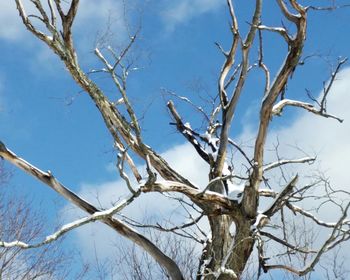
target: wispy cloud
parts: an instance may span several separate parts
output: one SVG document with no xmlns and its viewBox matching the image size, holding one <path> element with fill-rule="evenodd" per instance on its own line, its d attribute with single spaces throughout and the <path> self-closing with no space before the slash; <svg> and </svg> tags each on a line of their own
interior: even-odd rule
<svg viewBox="0 0 350 280">
<path fill-rule="evenodd" d="M 92 51 L 100 39 L 106 44 L 116 45 L 126 39 L 127 31 L 124 16 L 124 5 L 122 0 L 102 0 L 100 1 L 81 1 L 79 9 L 73 26 L 73 30 L 76 49 L 83 67 L 89 63 L 96 61 L 95 57 L 92 55 Z M 43 43 L 38 41 L 25 27 L 19 15 L 14 1 L 0 1 L 0 41 L 6 42 L 10 43 L 19 48 L 25 48 L 28 50 L 33 50 L 32 62 L 35 75 L 38 65 L 46 70 L 46 73 L 56 75 L 57 67 L 60 63 L 55 54 Z M 28 15 L 33 14 L 38 14 L 33 4 L 28 0 L 23 0 L 23 5 Z M 37 19 L 31 18 L 34 24 L 41 31 L 49 35 L 46 29 L 42 25 L 38 24 Z M 46 1 L 42 1 L 44 7 L 49 11 Z M 67 8 L 63 2 L 64 9 Z M 57 11 L 56 16 L 58 17 Z"/>
<path fill-rule="evenodd" d="M 326 119 L 304 111 L 297 120 L 289 126 L 276 130 L 271 134 L 270 141 L 279 137 L 280 141 L 290 144 L 297 143 L 299 147 L 303 148 L 307 151 L 314 151 L 317 155 L 320 162 L 320 167 L 325 171 L 335 185 L 342 188 L 347 188 L 350 192 L 350 184 L 348 178 L 347 168 L 350 155 L 350 111 L 348 107 L 350 100 L 349 90 L 350 88 L 350 67 L 340 72 L 334 85 L 328 96 L 327 108 L 330 114 L 334 114 L 345 120 L 342 124 L 332 119 Z M 285 151 L 290 154 L 292 151 Z"/>
<path fill-rule="evenodd" d="M 0 39 L 10 41 L 17 41 L 21 40 L 22 37 L 25 32 L 25 29 L 19 17 L 18 13 L 16 9 L 16 6 L 14 1 L 1 1 L 0 4 Z"/>
<path fill-rule="evenodd" d="M 123 1 L 119 0 L 115 1 L 111 0 L 104 0 L 100 1 L 85 1 L 81 2 L 79 10 L 77 16 L 75 25 L 76 31 L 80 33 L 84 33 L 84 36 L 96 36 L 98 32 L 102 33 L 109 30 L 110 34 L 108 35 L 115 37 L 124 37 L 126 33 L 126 28 L 125 24 L 124 11 Z"/>
<path fill-rule="evenodd" d="M 344 119 L 343 124 L 333 119 L 327 119 L 302 110 L 302 109 L 293 108 L 294 112 L 298 112 L 298 117 L 293 121 L 286 116 L 282 116 L 284 119 L 279 128 L 271 129 L 267 140 L 266 147 L 265 163 L 277 161 L 275 149 L 278 144 L 278 157 L 286 159 L 293 159 L 308 156 L 317 156 L 317 161 L 313 165 L 301 164 L 290 165 L 285 169 L 284 174 L 287 180 L 292 176 L 298 173 L 299 175 L 298 187 L 308 184 L 318 176 L 321 175 L 329 179 L 331 186 L 335 189 L 342 189 L 350 192 L 348 165 L 350 157 L 350 110 L 347 108 L 350 101 L 349 88 L 350 90 L 350 67 L 340 72 L 328 96 L 327 108 L 329 113 Z M 326 222 L 333 222 L 340 217 L 339 209 L 327 203 L 327 207 L 320 208 L 316 215 Z M 281 179 L 281 172 L 276 168 L 274 171 L 270 171 L 266 176 L 273 187 L 285 184 Z M 243 143 L 253 144 L 254 137 L 256 133 L 255 129 L 251 125 L 250 129 L 245 131 L 239 138 Z M 309 199 L 305 208 L 310 209 L 319 205 L 319 201 Z M 320 187 L 315 189 L 313 195 L 324 194 L 324 190 Z M 264 209 L 264 201 L 260 206 Z M 279 121 L 275 118 L 272 122 Z M 248 153 L 253 152 L 248 149 Z M 323 240 L 321 235 L 319 240 Z"/>
<path fill-rule="evenodd" d="M 79 9 L 74 26 L 77 32 L 89 31 L 89 33 L 94 32 L 105 27 L 109 19 L 116 33 L 120 33 L 123 29 L 120 24 L 116 24 L 123 14 L 123 5 L 122 1 L 102 0 L 100 1 L 81 1 Z M 22 41 L 27 38 L 24 36 L 27 32 L 20 18 L 14 1 L 0 1 L 0 39 L 10 41 Z M 33 14 L 37 14 L 34 5 L 27 0 L 23 0 L 23 5 L 28 15 Z M 48 6 L 46 2 L 42 1 L 44 6 Z M 32 18 L 33 22 L 37 21 L 33 18 Z M 47 12 L 50 10 L 46 7 Z"/>
<path fill-rule="evenodd" d="M 179 24 L 185 23 L 189 21 L 193 18 L 198 17 L 204 14 L 215 11 L 225 4 L 225 2 L 220 0 L 180 0 L 178 1 L 171 1 L 167 7 L 161 12 L 161 16 L 168 30 L 172 30 Z"/>
</svg>

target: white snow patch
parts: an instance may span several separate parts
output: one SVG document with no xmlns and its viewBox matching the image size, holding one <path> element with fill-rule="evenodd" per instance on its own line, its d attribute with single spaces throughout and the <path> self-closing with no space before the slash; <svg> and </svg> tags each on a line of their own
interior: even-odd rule
<svg viewBox="0 0 350 280">
<path fill-rule="evenodd" d="M 243 192 L 245 187 L 245 183 L 239 184 L 235 184 L 237 183 L 230 181 L 232 180 L 227 180 L 228 191 L 228 195 L 227 195 L 229 199 L 237 200 L 238 203 L 241 203 L 243 196 Z"/>
<path fill-rule="evenodd" d="M 206 141 L 210 147 L 216 149 L 214 150 L 218 150 L 219 142 L 219 138 L 216 137 L 211 134 L 210 135 L 207 131 L 203 134 L 201 134 L 201 137 L 206 140 Z"/>
<path fill-rule="evenodd" d="M 261 222 L 261 220 L 266 218 L 268 217 L 260 212 L 258 212 L 258 217 L 257 215 L 255 223 L 252 225 L 252 230 L 254 230 L 258 227 Z"/>
<path fill-rule="evenodd" d="M 184 125 L 186 128 L 192 130 L 191 126 L 189 122 L 186 122 Z"/>
</svg>

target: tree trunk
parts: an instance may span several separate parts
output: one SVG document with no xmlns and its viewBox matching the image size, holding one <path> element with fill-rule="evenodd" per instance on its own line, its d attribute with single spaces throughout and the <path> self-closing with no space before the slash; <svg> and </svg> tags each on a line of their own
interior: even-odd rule
<svg viewBox="0 0 350 280">
<path fill-rule="evenodd" d="M 219 216 L 208 216 L 212 234 L 212 240 L 209 252 L 210 252 L 210 257 L 212 258 L 207 268 L 214 272 L 219 271 L 222 266 L 225 266 L 226 259 L 229 253 L 230 247 L 233 241 L 232 235 L 230 232 L 230 228 L 233 223 L 232 218 L 227 215 L 223 215 Z M 227 275 L 221 275 L 218 279 L 223 280 L 230 279 Z M 204 279 L 216 279 L 215 275 L 208 275 L 208 277 L 204 277 Z"/>
<path fill-rule="evenodd" d="M 201 270 L 202 275 L 198 275 L 197 280 L 201 279 L 210 280 L 218 279 L 219 280 L 226 280 L 239 279 L 246 265 L 248 259 L 252 252 L 254 241 L 251 235 L 250 225 L 250 221 L 242 217 L 234 217 L 234 218 L 228 215 L 212 215 L 208 217 L 212 234 L 211 242 L 204 248 L 201 263 L 202 267 L 204 262 L 207 264 L 204 270 Z"/>
</svg>

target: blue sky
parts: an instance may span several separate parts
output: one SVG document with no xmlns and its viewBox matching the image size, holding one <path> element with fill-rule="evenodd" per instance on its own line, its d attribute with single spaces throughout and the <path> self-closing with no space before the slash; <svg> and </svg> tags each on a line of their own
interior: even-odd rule
<svg viewBox="0 0 350 280">
<path fill-rule="evenodd" d="M 24 29 L 16 12 L 13 1 L 1 1 L 0 6 L 0 118 L 1 140 L 22 157 L 45 170 L 51 170 L 58 179 L 72 189 L 93 199 L 92 189 L 104 190 L 108 198 L 118 177 L 112 168 L 115 158 L 111 139 L 95 107 L 88 98 L 74 83 L 61 63 L 47 48 Z M 190 97 L 196 102 L 202 102 L 202 106 L 206 105 L 195 91 L 200 86 L 199 92 L 205 99 L 216 94 L 216 82 L 223 58 L 213 42 L 218 42 L 228 49 L 231 40 L 228 25 L 229 18 L 224 0 L 187 0 L 171 1 L 164 0 L 143 2 L 141 13 L 135 9 L 140 3 L 130 2 L 129 24 L 135 27 L 142 18 L 142 28 L 135 52 L 141 58 L 136 62 L 140 69 L 131 74 L 128 83 L 129 94 L 140 116 L 144 114 L 143 126 L 146 142 L 160 152 L 168 155 L 178 167 L 184 171 L 192 164 L 190 175 L 200 183 L 206 183 L 200 171 L 203 165 L 181 157 L 174 159 L 174 153 L 190 152 L 182 139 L 169 124 L 170 119 L 161 89 L 165 88 Z M 329 63 L 335 63 L 337 56 L 350 57 L 350 33 L 349 24 L 350 8 L 329 12 L 310 12 L 308 34 L 304 55 L 317 54 L 323 56 L 310 59 L 308 64 L 298 69 L 288 88 L 288 95 L 306 101 L 305 87 L 317 96 L 322 88 L 322 82 L 328 79 L 330 72 Z M 350 157 L 350 149 L 347 141 L 350 136 L 348 120 L 341 127 L 337 122 L 328 120 L 320 122 L 315 117 L 296 110 L 287 110 L 285 119 L 272 122 L 272 135 L 280 135 L 286 139 L 293 135 L 291 142 L 305 143 L 306 148 L 320 153 L 322 167 L 335 177 L 334 181 L 346 185 L 346 178 L 342 177 L 342 157 Z M 103 0 L 82 3 L 75 27 L 80 61 L 86 71 L 101 66 L 93 54 L 95 40 L 105 29 L 109 12 L 112 20 L 113 43 L 117 45 L 125 41 L 126 34 L 121 1 Z M 262 95 L 263 75 L 256 69 L 252 74 L 241 102 L 233 128 L 232 135 L 244 142 L 254 137 L 259 101 L 253 97 Z M 15 189 L 43 201 L 54 217 L 66 204 L 51 191 L 17 170 L 12 182 Z M 265 57 L 273 73 L 278 70 L 286 48 L 276 34 L 266 34 Z M 339 86 L 340 97 L 331 97 L 330 112 L 344 114 L 339 117 L 350 116 L 346 107 L 350 100 L 347 90 L 350 86 L 350 73 L 347 69 Z M 242 31 L 246 30 L 253 1 L 245 1 L 237 11 Z M 275 6 L 267 1 L 263 23 L 267 25 L 280 24 L 281 18 L 275 16 Z M 201 118 L 190 111 L 188 107 L 177 104 L 183 115 L 195 127 L 201 126 Z M 93 78 L 113 97 L 113 92 L 107 78 L 102 75 L 97 75 Z M 320 127 L 316 131 L 310 132 L 314 127 Z"/>
</svg>

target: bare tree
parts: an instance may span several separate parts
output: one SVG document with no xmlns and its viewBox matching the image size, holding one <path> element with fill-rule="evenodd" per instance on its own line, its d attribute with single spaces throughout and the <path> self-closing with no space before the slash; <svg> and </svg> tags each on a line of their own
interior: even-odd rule
<svg viewBox="0 0 350 280">
<path fill-rule="evenodd" d="M 127 94 L 127 79 L 132 66 L 126 58 L 138 35 L 138 31 L 130 37 L 129 42 L 119 54 L 113 48 L 101 49 L 96 46 L 95 53 L 102 65 L 101 69 L 93 72 L 109 75 L 119 96 L 117 102 L 112 102 L 93 79 L 81 68 L 75 47 L 72 27 L 79 8 L 79 0 L 72 0 L 67 3 L 57 0 L 42 1 L 30 0 L 37 10 L 29 15 L 21 0 L 15 0 L 20 17 L 28 30 L 50 48 L 64 64 L 74 80 L 88 95 L 99 111 L 113 139 L 118 156 L 118 170 L 130 192 L 129 196 L 110 209 L 103 210 L 78 196 L 61 183 L 48 171 L 43 171 L 19 157 L 1 142 L 0 156 L 39 180 L 87 213 L 86 217 L 66 225 L 40 243 L 30 243 L 19 240 L 1 243 L 2 247 L 34 248 L 52 242 L 70 230 L 91 222 L 100 221 L 145 250 L 166 272 L 171 279 L 184 279 L 183 268 L 145 235 L 138 232 L 135 227 L 151 227 L 161 231 L 169 231 L 191 238 L 203 246 L 196 277 L 200 279 L 241 279 L 250 258 L 256 256 L 260 272 L 268 272 L 275 269 L 284 270 L 299 276 L 307 275 L 314 269 L 322 255 L 350 237 L 347 216 L 350 202 L 338 200 L 339 191 L 333 190 L 327 180 L 318 177 L 309 183 L 298 184 L 298 175 L 287 177 L 281 172 L 286 182 L 284 186 L 264 187 L 268 182 L 270 172 L 294 163 L 309 163 L 315 161 L 315 157 L 305 157 L 297 159 L 279 159 L 272 163 L 266 163 L 266 141 L 271 120 L 281 115 L 286 107 L 297 107 L 319 116 L 342 122 L 340 118 L 327 112 L 326 100 L 335 79 L 346 59 L 340 59 L 323 91 L 323 95 L 318 99 L 313 98 L 308 102 L 291 99 L 285 96 L 286 88 L 297 67 L 303 62 L 302 55 L 307 33 L 308 12 L 319 10 L 330 10 L 338 8 L 334 4 L 328 7 L 304 6 L 297 0 L 276 0 L 279 15 L 291 27 L 266 25 L 262 22 L 263 0 L 256 0 L 247 32 L 243 33 L 236 14 L 236 9 L 231 0 L 227 0 L 232 42 L 227 52 L 222 45 L 216 44 L 225 58 L 217 82 L 217 98 L 213 100 L 213 110 L 207 113 L 200 107 L 196 107 L 189 99 L 177 96 L 182 100 L 194 106 L 197 110 L 205 115 L 206 127 L 203 131 L 196 131 L 182 118 L 171 99 L 166 105 L 173 119 L 172 123 L 209 166 L 209 181 L 207 186 L 197 186 L 175 170 L 152 148 L 145 143 L 137 114 Z M 116 214 L 143 195 L 151 192 L 181 195 L 172 197 L 189 208 L 196 209 L 190 214 L 191 222 L 169 227 L 160 224 L 141 225 Z M 254 90 L 262 94 L 253 96 L 261 101 L 259 122 L 251 155 L 230 138 L 230 131 L 240 98 L 246 87 L 247 79 L 253 68 L 260 68 L 265 77 L 265 85 Z M 288 231 L 286 220 L 302 216 L 317 226 L 329 231 L 329 235 L 315 248 L 309 248 L 310 243 L 299 240 L 293 244 L 293 233 Z M 267 32 L 277 33 L 287 46 L 285 56 L 273 78 L 264 59 L 263 36 Z M 339 210 L 339 216 L 334 223 L 327 223 L 318 218 L 318 212 L 305 210 L 303 202 L 309 200 L 321 201 L 320 206 L 331 204 Z M 231 157 L 232 151 L 238 151 L 246 160 L 247 170 L 242 174 L 235 172 L 233 166 L 236 159 Z M 208 219 L 211 233 L 202 232 L 198 225 L 200 218 Z M 144 162 L 147 172 L 147 176 L 142 176 L 135 163 L 135 157 Z M 259 202 L 266 197 L 271 199 L 269 206 L 259 209 Z M 267 246 L 273 242 L 281 252 L 272 254 Z M 295 255 L 302 255 L 304 261 L 300 267 L 293 261 Z M 198 238 L 190 231 L 193 227 L 207 238 Z M 133 184 L 127 173 L 128 168 L 139 184 Z M 324 187 L 324 194 L 313 191 Z M 233 182 L 238 179 L 242 181 L 241 186 Z M 343 191 L 342 196 L 350 194 Z"/>
<path fill-rule="evenodd" d="M 115 252 L 112 257 L 104 258 L 99 256 L 96 252 L 91 267 L 89 277 L 90 275 L 95 279 L 123 279 L 127 280 L 158 279 L 168 279 L 169 277 L 167 272 L 164 268 L 154 261 L 152 257 L 133 243 L 129 244 L 125 244 L 125 242 L 115 243 Z M 163 232 L 157 231 L 147 228 L 145 233 L 149 236 L 150 239 L 181 267 L 182 273 L 185 279 L 193 279 L 196 277 L 199 254 L 199 252 L 190 240 L 182 238 L 171 233 L 165 234 Z"/>
<path fill-rule="evenodd" d="M 70 274 L 71 260 L 74 260 L 67 257 L 69 252 L 63 252 L 59 241 L 40 248 L 27 251 L 17 247 L 9 247 L 11 248 L 2 247 L 0 251 L 0 279 L 65 279 L 70 275 L 79 279 L 79 275 Z M 28 242 L 32 242 L 43 237 L 45 230 L 45 223 L 39 207 L 34 208 L 31 202 L 10 190 L 8 185 L 11 172 L 6 169 L 2 163 L 0 165 L 0 235 L 2 240 L 7 240 L 15 238 Z M 80 276 L 85 275 L 83 269 Z"/>
</svg>

